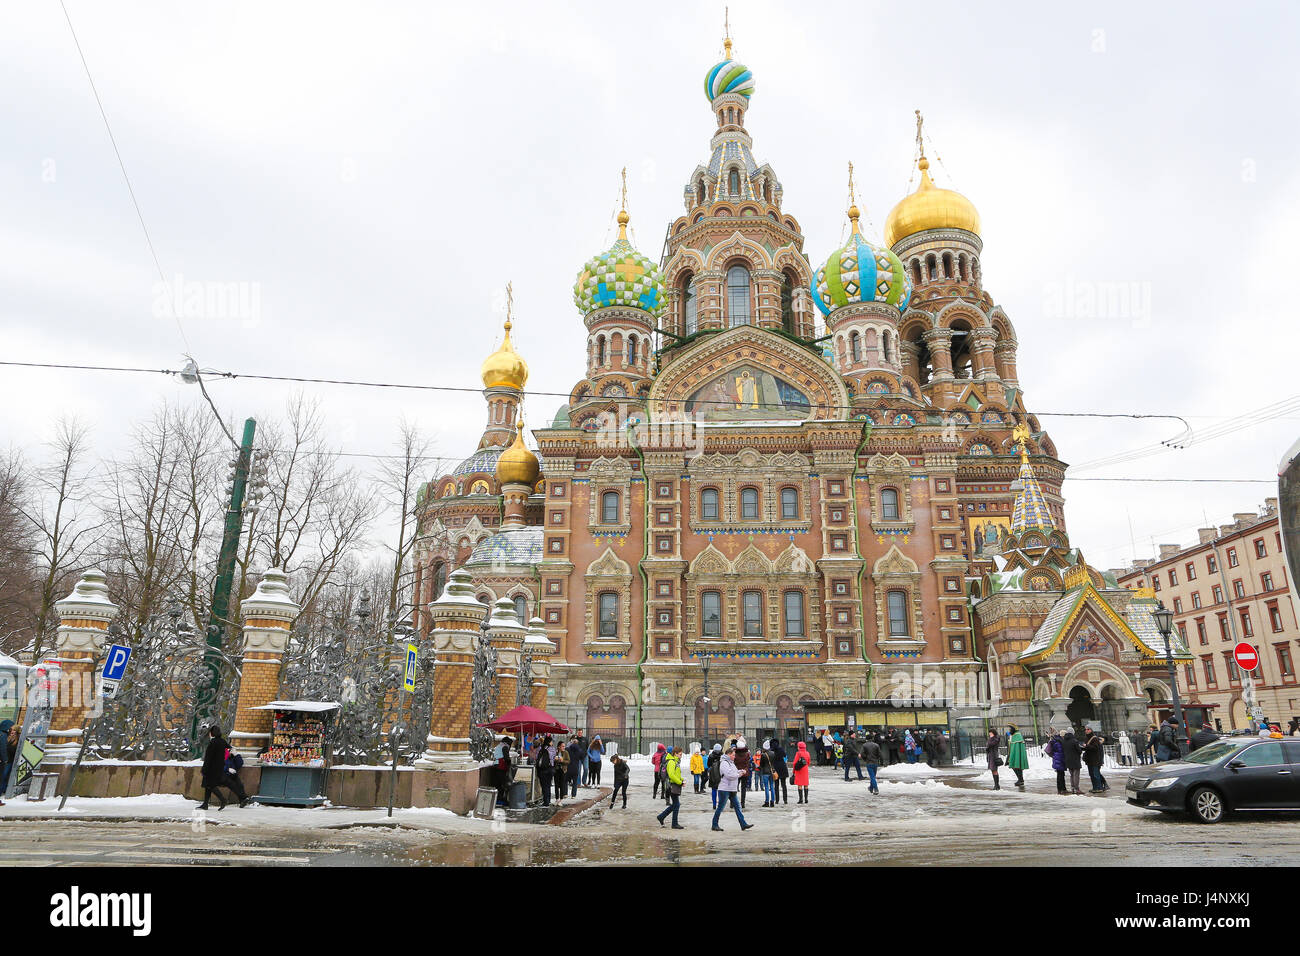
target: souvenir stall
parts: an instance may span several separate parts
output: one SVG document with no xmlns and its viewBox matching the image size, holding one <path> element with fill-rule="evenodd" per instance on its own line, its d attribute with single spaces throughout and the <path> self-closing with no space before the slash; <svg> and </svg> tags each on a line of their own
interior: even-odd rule
<svg viewBox="0 0 1300 956">
<path fill-rule="evenodd" d="M 333 702 L 307 701 L 273 701 L 255 709 L 272 711 L 272 729 L 270 743 L 260 756 L 261 774 L 258 794 L 252 799 L 261 804 L 318 807 L 326 802 L 325 783 L 329 759 L 329 725 L 340 704 Z"/>
</svg>

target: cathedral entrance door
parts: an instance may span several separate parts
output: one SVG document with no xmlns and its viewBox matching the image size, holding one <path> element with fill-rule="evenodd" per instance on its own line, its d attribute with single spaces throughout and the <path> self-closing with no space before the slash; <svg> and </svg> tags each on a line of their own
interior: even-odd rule
<svg viewBox="0 0 1300 956">
<path fill-rule="evenodd" d="M 1066 711 L 1066 715 L 1075 729 L 1077 734 L 1082 734 L 1086 721 L 1096 720 L 1097 716 L 1089 690 L 1081 685 L 1077 685 L 1070 689 L 1069 696 L 1071 702 Z"/>
</svg>

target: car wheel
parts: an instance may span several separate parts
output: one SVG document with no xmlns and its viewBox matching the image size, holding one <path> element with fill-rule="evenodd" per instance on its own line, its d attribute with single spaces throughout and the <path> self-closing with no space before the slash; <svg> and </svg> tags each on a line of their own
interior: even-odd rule
<svg viewBox="0 0 1300 956">
<path fill-rule="evenodd" d="M 1221 794 L 1217 791 L 1209 787 L 1197 787 L 1189 796 L 1189 807 L 1193 815 L 1199 822 L 1209 824 L 1220 822 L 1227 816 L 1227 806 Z"/>
</svg>

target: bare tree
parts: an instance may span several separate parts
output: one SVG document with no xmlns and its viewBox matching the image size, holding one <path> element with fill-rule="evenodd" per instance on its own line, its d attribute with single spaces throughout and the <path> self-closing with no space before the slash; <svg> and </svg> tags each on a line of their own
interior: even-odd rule
<svg viewBox="0 0 1300 956">
<path fill-rule="evenodd" d="M 103 523 L 93 503 L 87 427 L 70 418 L 60 418 L 56 424 L 54 438 L 47 446 L 49 450 L 46 462 L 32 472 L 32 494 L 29 501 L 17 507 L 28 523 L 34 539 L 34 551 L 40 571 L 34 622 L 33 654 L 38 659 L 57 626 L 53 606 L 71 587 L 75 577 L 98 551 Z"/>
<path fill-rule="evenodd" d="M 429 459 L 430 443 L 415 426 L 403 419 L 401 423 L 396 456 L 380 461 L 377 485 L 397 523 L 395 538 L 385 549 L 391 553 L 391 573 L 387 582 L 385 606 L 388 618 L 394 620 L 405 616 L 406 605 L 399 607 L 399 599 L 408 584 L 403 580 L 411 574 L 410 559 L 418 537 L 418 511 L 420 503 L 417 499 L 420 475 Z"/>
<path fill-rule="evenodd" d="M 21 454 L 11 449 L 0 461 L 0 650 L 13 654 L 31 643 L 35 635 L 36 601 L 41 575 L 35 559 L 35 532 L 23 512 L 29 502 L 29 477 Z"/>
</svg>

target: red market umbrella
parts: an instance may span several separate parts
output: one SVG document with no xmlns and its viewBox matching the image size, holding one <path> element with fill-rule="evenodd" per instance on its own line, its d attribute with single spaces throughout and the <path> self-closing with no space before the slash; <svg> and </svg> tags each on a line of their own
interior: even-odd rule
<svg viewBox="0 0 1300 956">
<path fill-rule="evenodd" d="M 483 728 L 499 731 L 507 731 L 514 730 L 520 733 L 535 736 L 548 733 L 557 734 L 567 733 L 569 728 L 546 712 L 526 705 L 521 705 L 490 722 L 478 725 Z"/>
</svg>

